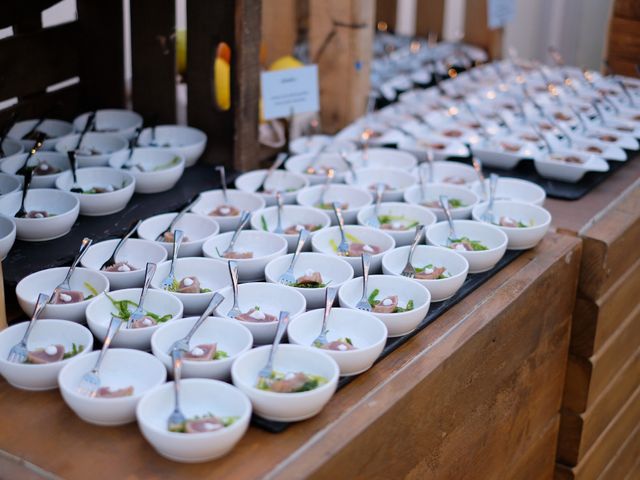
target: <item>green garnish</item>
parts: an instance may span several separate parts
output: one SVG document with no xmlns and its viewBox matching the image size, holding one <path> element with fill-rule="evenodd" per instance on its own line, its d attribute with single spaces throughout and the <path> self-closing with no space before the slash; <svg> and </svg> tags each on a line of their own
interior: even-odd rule
<svg viewBox="0 0 640 480">
<path fill-rule="evenodd" d="M 367 299 L 372 308 L 374 308 L 380 304 L 380 300 L 377 300 L 377 296 L 380 294 L 379 289 L 374 289 Z M 392 313 L 399 313 L 408 311 L 413 310 L 414 306 L 413 300 L 409 300 L 404 308 L 397 305 Z"/>
<path fill-rule="evenodd" d="M 431 269 L 432 270 L 436 268 L 432 265 L 434 264 L 428 264 L 423 267 L 414 267 L 416 272 L 418 273 L 422 273 L 423 272 L 427 269 Z M 444 279 L 448 278 L 448 277 L 444 272 L 437 277 L 437 279 Z"/>
<path fill-rule="evenodd" d="M 227 353 L 227 352 L 221 350 L 217 350 L 214 356 L 213 355 L 213 360 L 217 360 L 227 358 L 230 356 Z"/>
<path fill-rule="evenodd" d="M 208 288 L 201 288 L 200 291 L 200 293 L 210 293 L 212 290 Z"/>
<path fill-rule="evenodd" d="M 264 231 L 269 231 L 268 229 L 268 225 L 266 220 L 264 216 L 265 215 L 261 215 L 261 226 Z"/>
<path fill-rule="evenodd" d="M 174 156 L 172 160 L 164 164 L 159 165 L 153 168 L 152 171 L 157 171 L 169 168 L 180 163 L 180 159 L 178 156 Z"/>
<path fill-rule="evenodd" d="M 451 240 L 451 244 L 460 244 L 464 242 L 469 243 L 471 246 L 473 251 L 483 251 L 488 250 L 488 248 L 478 241 L 469 239 L 469 238 L 465 236 L 457 239 L 453 239 Z M 449 248 L 453 248 L 453 245 L 452 247 Z"/>
<path fill-rule="evenodd" d="M 353 235 L 349 233 L 345 232 L 345 236 L 349 242 L 356 243 L 363 243 L 358 238 Z M 329 244 L 335 253 L 338 251 L 338 246 L 334 239 L 330 239 Z"/>
<path fill-rule="evenodd" d="M 63 360 L 74 357 L 83 351 L 84 351 L 84 346 L 82 345 L 77 345 L 74 343 L 72 343 L 72 347 L 71 351 L 67 352 L 65 352 L 63 356 Z"/>
<path fill-rule="evenodd" d="M 136 302 L 129 300 L 116 300 L 112 298 L 109 294 L 105 292 L 105 294 L 117 311 L 117 312 L 112 315 L 124 320 L 128 320 L 132 312 L 139 306 Z M 146 315 L 153 319 L 157 323 L 163 323 L 171 319 L 173 315 L 169 314 L 161 316 L 150 311 L 146 310 Z M 133 307 L 131 311 L 129 307 Z"/>
<path fill-rule="evenodd" d="M 99 295 L 99 293 L 90 283 L 85 281 L 83 284 L 91 293 L 92 294 L 84 298 L 84 300 L 87 300 L 95 297 Z"/>
<path fill-rule="evenodd" d="M 405 216 L 381 215 L 377 217 L 381 224 L 388 224 L 392 223 L 396 221 L 405 221 L 407 220 Z M 413 228 L 420 223 L 417 221 L 412 221 L 404 225 L 403 224 L 403 229 L 407 230 Z"/>
<path fill-rule="evenodd" d="M 298 393 L 312 390 L 328 382 L 328 380 L 324 377 L 318 375 L 304 374 L 306 378 L 305 383 L 299 388 L 287 393 Z M 281 372 L 273 371 L 268 380 L 260 378 L 256 386 L 258 388 L 262 390 L 270 390 L 273 383 L 280 380 L 284 380 L 286 375 Z"/>
<path fill-rule="evenodd" d="M 455 198 L 451 198 L 450 197 L 449 202 L 450 207 L 455 208 L 460 208 L 465 206 L 465 204 L 459 199 Z"/>
<path fill-rule="evenodd" d="M 209 418 L 215 418 L 222 423 L 223 427 L 227 427 L 231 425 L 240 418 L 238 416 L 220 417 L 215 417 L 211 412 L 206 415 L 202 416 L 195 416 L 189 419 L 182 423 L 179 427 L 168 430 L 176 433 L 186 433 L 186 426 L 187 422 L 197 421 Z"/>
<path fill-rule="evenodd" d="M 290 285 L 291 287 L 304 288 L 323 288 L 327 286 L 330 282 L 323 283 L 307 282 L 297 282 L 295 283 Z"/>
</svg>

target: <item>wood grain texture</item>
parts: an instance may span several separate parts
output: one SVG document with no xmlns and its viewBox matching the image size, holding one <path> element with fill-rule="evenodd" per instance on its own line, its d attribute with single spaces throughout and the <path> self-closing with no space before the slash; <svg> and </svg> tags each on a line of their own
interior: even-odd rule
<svg viewBox="0 0 640 480">
<path fill-rule="evenodd" d="M 503 28 L 493 29 L 489 29 L 488 23 L 487 4 L 487 0 L 466 0 L 464 32 L 464 41 L 484 49 L 488 52 L 490 59 L 498 59 L 502 58 L 503 38 Z"/>
<path fill-rule="evenodd" d="M 635 0 L 615 0 L 613 6 L 613 17 L 636 19 L 640 19 L 640 3 Z"/>
<path fill-rule="evenodd" d="M 517 457 L 509 470 L 511 479 L 546 480 L 552 478 L 555 467 L 555 462 L 554 458 L 558 431 L 560 420 L 560 416 L 556 414 L 548 423 L 540 433 L 538 437 L 528 449 Z"/>
<path fill-rule="evenodd" d="M 297 14 L 297 0 L 262 0 L 262 41 L 265 52 L 265 67 L 268 67 L 272 62 L 281 57 L 287 55 L 292 55 L 297 38 L 298 33 Z"/>
<path fill-rule="evenodd" d="M 637 62 L 640 57 L 640 36 L 638 32 L 640 28 L 640 18 L 632 18 L 613 17 L 611 20 L 608 41 L 608 57 Z"/>
<path fill-rule="evenodd" d="M 397 8 L 398 0 L 376 0 L 376 24 L 383 22 L 387 24 L 388 30 L 392 32 L 395 31 L 397 18 Z M 415 16 L 419 19 L 419 14 Z"/>
<path fill-rule="evenodd" d="M 444 18 L 445 4 L 444 0 L 417 0 L 416 5 L 416 35 L 427 37 L 429 33 L 436 33 L 439 39 L 442 39 Z"/>
</svg>

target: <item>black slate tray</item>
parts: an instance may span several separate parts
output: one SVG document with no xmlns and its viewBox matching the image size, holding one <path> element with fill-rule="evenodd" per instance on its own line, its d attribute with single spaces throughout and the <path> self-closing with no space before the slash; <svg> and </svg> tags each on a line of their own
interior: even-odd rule
<svg viewBox="0 0 640 480">
<path fill-rule="evenodd" d="M 521 255 L 524 251 L 516 251 L 508 250 L 504 256 L 493 269 L 486 272 L 475 274 L 469 274 L 463 285 L 454 296 L 447 300 L 433 304 L 431 306 L 427 316 L 418 326 L 414 331 L 401 337 L 389 338 L 380 356 L 376 361 L 377 363 L 405 343 L 444 313 L 471 293 L 483 284 L 496 273 L 509 264 Z M 252 424 L 265 430 L 272 433 L 280 433 L 286 429 L 290 424 L 289 422 L 281 422 L 268 420 L 254 414 L 252 417 Z M 356 376 L 340 377 L 338 384 L 338 389 L 342 388 L 352 381 Z"/>
</svg>

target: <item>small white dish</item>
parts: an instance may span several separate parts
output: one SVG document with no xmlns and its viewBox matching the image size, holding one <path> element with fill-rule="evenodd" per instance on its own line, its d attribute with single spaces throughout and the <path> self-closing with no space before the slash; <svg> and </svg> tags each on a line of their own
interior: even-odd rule
<svg viewBox="0 0 640 480">
<path fill-rule="evenodd" d="M 218 223 L 211 217 L 205 217 L 192 213 L 186 213 L 177 223 L 173 228 L 183 230 L 186 240 L 184 238 L 177 256 L 182 257 L 193 257 L 202 256 L 202 245 L 209 239 L 217 235 L 220 230 Z M 155 242 L 156 237 L 166 230 L 178 213 L 165 213 L 148 218 L 141 223 L 137 231 L 137 235 L 143 239 Z M 159 241 L 158 243 L 164 247 L 167 252 L 167 258 L 172 258 L 173 250 L 173 242 Z"/>
<path fill-rule="evenodd" d="M 114 272 L 104 271 L 99 272 L 107 278 L 113 290 L 141 287 L 144 281 L 145 270 L 146 264 L 150 262 L 158 264 L 167 258 L 166 250 L 155 242 L 130 238 L 123 245 L 116 259 L 119 262 L 125 262 L 136 270 Z M 81 261 L 82 266 L 97 272 L 101 267 L 111 256 L 120 239 L 112 239 L 93 244 L 87 251 Z"/>
<path fill-rule="evenodd" d="M 7 256 L 11 249 L 15 241 L 16 237 L 16 225 L 14 219 L 0 214 L 0 261 L 4 260 Z"/>
<path fill-rule="evenodd" d="M 417 183 L 414 175 L 403 169 L 389 168 L 358 168 L 356 171 L 356 180 L 351 173 L 346 176 L 346 183 L 364 189 L 375 195 L 377 182 L 383 183 L 386 188 L 382 196 L 382 201 L 387 202 L 397 202 L 402 201 L 405 191 Z"/>
<path fill-rule="evenodd" d="M 24 148 L 20 141 L 9 137 L 5 137 L 1 145 L 0 152 L 0 158 L 4 158 L 19 154 L 23 152 Z"/>
<path fill-rule="evenodd" d="M 416 157 L 410 153 L 396 149 L 386 148 L 368 148 L 370 149 L 356 151 L 349 154 L 349 158 L 357 168 L 394 168 L 404 170 L 411 170 L 416 167 L 418 163 Z"/>
<path fill-rule="evenodd" d="M 346 173 L 348 172 L 348 166 L 341 157 L 339 153 L 321 153 L 319 154 L 302 154 L 290 156 L 285 163 L 285 170 L 300 174 L 306 177 L 311 185 L 317 185 L 325 182 L 328 169 L 333 169 L 335 174 L 334 179 L 335 184 L 344 182 Z"/>
<path fill-rule="evenodd" d="M 167 420 L 175 408 L 174 387 L 173 382 L 162 385 L 145 394 L 138 404 L 136 411 L 138 424 L 143 436 L 161 456 L 177 462 L 191 463 L 204 462 L 216 459 L 230 452 L 247 431 L 251 417 L 251 403 L 245 394 L 234 386 L 216 380 L 195 378 L 182 380 L 180 386 L 180 406 L 187 419 L 211 413 L 219 417 L 232 417 L 236 420 L 229 426 L 215 431 L 191 434 L 168 431 Z"/>
<path fill-rule="evenodd" d="M 435 161 L 443 161 L 451 157 L 457 157 L 466 158 L 469 154 L 469 150 L 467 146 L 460 141 L 437 135 L 426 135 L 421 134 L 417 139 L 405 136 L 398 142 L 398 148 L 408 152 L 419 158 L 421 162 L 427 160 L 427 151 L 432 150 Z"/>
<path fill-rule="evenodd" d="M 185 159 L 182 154 L 166 149 L 146 147 L 148 148 L 135 148 L 129 161 L 129 149 L 118 152 L 111 156 L 108 164 L 113 168 L 121 168 L 126 161 L 138 166 L 130 169 L 130 173 L 136 178 L 135 192 L 144 194 L 164 192 L 173 188 L 182 176 L 185 168 Z"/>
<path fill-rule="evenodd" d="M 112 341 L 112 346 L 116 348 L 128 348 L 146 351 L 150 350 L 152 334 L 162 326 L 182 317 L 183 311 L 183 304 L 172 295 L 164 291 L 152 289 L 148 291 L 143 307 L 146 312 L 150 312 L 161 317 L 171 315 L 170 319 L 158 324 L 142 328 L 126 328 L 126 319 L 117 334 Z M 126 300 L 137 304 L 140 298 L 141 288 L 133 288 L 114 291 L 108 294 L 101 294 L 87 307 L 86 314 L 87 323 L 92 332 L 100 342 L 104 342 L 112 317 L 120 312 L 111 300 L 118 301 Z M 128 308 L 131 313 L 135 310 L 135 305 L 129 305 Z"/>
<path fill-rule="evenodd" d="M 269 420 L 289 422 L 301 421 L 312 417 L 318 414 L 330 400 L 336 389 L 340 371 L 337 363 L 327 354 L 315 348 L 284 344 L 279 346 L 273 362 L 274 370 L 280 372 L 300 372 L 325 378 L 327 382 L 310 391 L 293 393 L 281 393 L 262 390 L 256 387 L 258 373 L 266 363 L 271 346 L 263 346 L 248 351 L 241 355 L 232 366 L 232 376 L 233 384 L 245 393 L 251 400 L 255 413 Z"/>
<path fill-rule="evenodd" d="M 107 426 L 113 426 L 126 424 L 135 420 L 136 406 L 145 393 L 162 384 L 166 381 L 166 370 L 160 361 L 151 354 L 137 350 L 116 348 L 107 350 L 99 372 L 101 385 L 115 390 L 132 386 L 134 393 L 130 396 L 112 398 L 90 397 L 80 393 L 78 389 L 82 376 L 93 369 L 98 356 L 100 352 L 96 351 L 70 359 L 60 372 L 58 382 L 61 394 L 65 402 L 82 420 L 96 425 Z"/>
<path fill-rule="evenodd" d="M 388 220 L 381 229 L 393 237 L 397 246 L 409 245 L 413 241 L 416 225 L 420 224 L 427 226 L 436 222 L 436 216 L 430 209 L 414 204 L 410 204 L 399 202 L 385 202 L 380 204 L 379 213 L 379 217 L 390 217 L 382 220 Z M 367 226 L 367 222 L 374 214 L 375 206 L 371 205 L 360 210 L 357 216 L 358 224 L 363 226 Z"/>
<path fill-rule="evenodd" d="M 291 141 L 289 148 L 291 153 L 295 155 L 304 154 L 316 154 L 321 151 L 328 153 L 340 153 L 341 151 L 350 152 L 355 151 L 357 148 L 353 142 L 342 140 L 337 140 L 328 135 L 317 134 L 319 135 L 301 136 Z"/>
<path fill-rule="evenodd" d="M 118 134 L 91 132 L 87 132 L 84 137 L 80 147 L 76 153 L 78 168 L 107 166 L 110 158 L 114 154 L 126 150 L 128 153 L 128 140 Z M 55 144 L 55 150 L 66 156 L 68 151 L 76 149 L 81 134 L 73 134 L 62 138 Z"/>
<path fill-rule="evenodd" d="M 25 208 L 27 212 L 36 211 L 46 211 L 50 216 L 43 218 L 15 218 L 15 214 L 19 211 L 22 197 L 22 192 L 16 192 L 0 197 L 0 214 L 13 218 L 16 224 L 17 232 L 17 238 L 20 240 L 37 242 L 55 239 L 63 236 L 69 233 L 79 214 L 79 201 L 72 194 L 54 189 L 43 189 L 28 190 L 25 202 Z"/>
<path fill-rule="evenodd" d="M 17 177 L 17 176 L 4 173 L 0 173 L 0 196 L 9 194 L 15 192 L 20 191 L 22 186 L 22 178 Z"/>
<path fill-rule="evenodd" d="M 510 169 L 514 168 L 519 164 L 521 160 L 530 160 L 536 158 L 540 153 L 537 147 L 534 143 L 524 141 L 520 139 L 509 136 L 506 136 L 494 139 L 489 143 L 485 141 L 472 146 L 472 152 L 474 156 L 481 160 L 483 165 L 506 169 Z"/>
<path fill-rule="evenodd" d="M 478 179 L 477 175 L 474 169 L 469 165 L 455 161 L 437 161 L 433 163 L 433 183 L 440 183 L 455 186 L 465 187 L 470 185 Z M 421 168 L 425 170 L 425 178 L 430 181 L 429 176 L 428 164 L 421 164 Z"/>
<path fill-rule="evenodd" d="M 503 256 L 506 251 L 508 240 L 507 235 L 496 226 L 470 220 L 454 220 L 454 224 L 457 234 L 461 237 L 466 237 L 474 241 L 478 241 L 488 249 L 486 250 L 476 251 L 454 250 L 464 257 L 469 263 L 469 273 L 480 273 L 489 270 L 494 267 Z M 449 232 L 449 226 L 447 222 L 439 222 L 429 227 L 426 233 L 427 239 L 430 244 L 443 248 L 447 248 L 446 244 Z"/>
<path fill-rule="evenodd" d="M 346 224 L 355 224 L 357 221 L 357 214 L 359 210 L 373 203 L 373 195 L 369 192 L 355 186 L 336 184 L 331 184 L 327 190 L 324 198 L 325 204 L 330 208 L 318 208 L 319 204 L 321 193 L 324 187 L 323 185 L 316 185 L 300 190 L 297 195 L 296 200 L 298 204 L 305 206 L 317 208 L 328 214 L 331 220 L 331 225 L 337 225 L 337 220 L 329 204 L 337 201 L 341 206 L 344 219 Z"/>
<path fill-rule="evenodd" d="M 261 196 L 265 201 L 267 206 L 276 205 L 276 199 L 275 190 L 281 191 L 283 204 L 295 204 L 297 193 L 302 189 L 309 186 L 309 181 L 304 175 L 286 170 L 274 170 L 265 185 L 265 192 L 255 192 L 262 182 L 267 174 L 267 170 L 262 169 L 251 171 L 243 174 L 236 178 L 235 183 L 238 190 L 250 193 L 255 193 Z"/>
<path fill-rule="evenodd" d="M 258 230 L 245 230 L 240 233 L 233 250 L 239 252 L 251 252 L 254 257 L 234 259 L 238 264 L 239 279 L 241 282 L 260 281 L 264 279 L 264 270 L 267 264 L 273 259 L 286 254 L 288 245 L 284 236 Z M 226 250 L 233 236 L 233 232 L 227 232 L 209 239 L 204 243 L 202 248 L 204 256 L 211 258 L 226 266 L 229 259 L 220 256 Z"/>
<path fill-rule="evenodd" d="M 207 135 L 202 131 L 192 127 L 181 125 L 158 125 L 155 129 L 155 141 L 152 141 L 151 128 L 147 128 L 143 129 L 137 141 L 137 145 L 143 147 L 153 147 L 166 148 L 179 153 L 185 158 L 185 167 L 190 167 L 196 164 L 207 146 Z"/>
<path fill-rule="evenodd" d="M 546 198 L 546 193 L 544 189 L 532 182 L 515 178 L 504 177 L 500 177 L 496 186 L 495 196 L 495 200 L 510 200 L 534 204 L 535 205 L 542 206 Z M 473 184 L 471 188 L 481 200 L 484 194 L 479 181 Z M 485 180 L 485 188 L 488 193 L 489 190 L 489 179 Z"/>
<path fill-rule="evenodd" d="M 73 127 L 71 123 L 65 121 L 54 119 L 46 119 L 37 127 L 36 131 L 45 133 L 47 136 L 43 143 L 42 149 L 49 151 L 54 149 L 55 145 L 60 138 L 72 133 Z M 34 140 L 28 139 L 23 139 L 41 119 L 31 119 L 18 122 L 9 130 L 8 137 L 16 140 L 21 143 L 25 150 L 30 150 L 34 144 Z"/>
<path fill-rule="evenodd" d="M 493 211 L 495 220 L 499 222 L 502 217 L 507 217 L 511 220 L 524 223 L 528 227 L 511 227 L 500 225 L 496 225 L 508 236 L 508 243 L 507 248 L 513 250 L 522 250 L 535 247 L 542 239 L 548 230 L 552 219 L 551 214 L 545 209 L 539 206 L 522 202 L 506 201 L 495 201 Z M 475 206 L 472 215 L 474 220 L 478 221 L 482 221 L 482 216 L 485 212 L 487 207 L 487 203 L 482 203 Z"/>
<path fill-rule="evenodd" d="M 310 288 L 306 287 L 289 287 L 298 291 L 305 297 L 308 310 L 319 308 L 323 307 L 327 287 L 339 287 L 354 276 L 354 269 L 345 259 L 314 252 L 303 252 L 299 254 L 293 273 L 296 279 L 311 272 L 317 272 L 321 274 L 325 287 Z M 293 254 L 289 254 L 270 261 L 265 268 L 266 281 L 272 283 L 279 283 L 280 276 L 288 270 Z"/>
<path fill-rule="evenodd" d="M 220 226 L 220 232 L 226 232 L 235 230 L 239 224 L 242 210 L 246 210 L 251 212 L 266 207 L 266 202 L 259 194 L 245 192 L 233 189 L 228 189 L 227 192 L 230 205 L 237 209 L 238 213 L 234 215 L 223 216 L 217 215 L 212 215 L 212 212 L 221 206 L 226 205 L 224 198 L 223 191 L 220 189 L 201 192 L 199 201 L 191 208 L 192 212 L 202 216 L 208 216 L 217 221 Z"/>
<path fill-rule="evenodd" d="M 64 359 L 56 362 L 41 364 L 22 363 L 10 363 L 7 359 L 12 346 L 21 341 L 27 328 L 28 322 L 22 322 L 11 326 L 0 332 L 0 374 L 14 387 L 26 390 L 37 391 L 54 389 L 58 387 L 58 372 L 72 359 Z M 48 319 L 43 318 L 36 321 L 27 343 L 27 349 L 31 351 L 53 345 L 63 345 L 65 353 L 71 352 L 74 347 L 83 349 L 76 356 L 85 355 L 93 349 L 93 337 L 88 329 L 82 325 L 64 320 Z"/>
<path fill-rule="evenodd" d="M 439 222 L 445 219 L 443 210 L 439 206 L 439 197 L 444 194 L 449 198 L 451 214 L 454 219 L 464 219 L 470 217 L 472 209 L 479 201 L 478 196 L 471 190 L 462 186 L 440 183 L 429 183 L 424 186 L 425 197 L 423 200 L 421 187 L 418 185 L 411 188 L 405 192 L 405 201 L 410 204 L 419 205 L 429 209 L 437 218 Z M 455 201 L 460 201 L 463 205 L 454 207 L 450 204 Z"/>
<path fill-rule="evenodd" d="M 357 310 L 342 308 L 333 308 L 327 321 L 327 338 L 329 342 L 348 338 L 356 349 L 343 351 L 324 349 L 319 349 L 328 354 L 338 363 L 341 376 L 357 375 L 369 369 L 379 356 L 385 345 L 388 333 L 386 325 L 373 314 Z M 289 343 L 316 348 L 312 343 L 320 333 L 322 326 L 323 310 L 317 309 L 305 313 L 290 322 L 287 330 Z"/>
<path fill-rule="evenodd" d="M 253 338 L 251 332 L 241 323 L 231 319 L 219 317 L 208 317 L 198 329 L 192 338 L 189 345 L 193 349 L 199 345 L 216 343 L 216 352 L 225 352 L 226 357 L 213 360 L 194 360 L 184 357 L 181 374 L 183 378 L 209 378 L 221 380 L 229 380 L 231 367 L 237 356 L 251 348 L 253 344 Z M 198 319 L 198 317 L 190 317 L 172 321 L 161 326 L 153 335 L 151 339 L 151 348 L 154 355 L 160 359 L 167 369 L 168 373 L 173 375 L 173 364 L 170 351 L 174 343 L 185 336 L 190 330 Z"/>
<path fill-rule="evenodd" d="M 272 321 L 247 321 L 236 318 L 235 321 L 243 325 L 251 331 L 255 345 L 261 345 L 273 342 L 276 333 L 278 316 L 281 311 L 288 311 L 292 320 L 306 310 L 306 299 L 299 291 L 279 284 L 262 283 L 247 283 L 239 285 L 238 306 L 242 313 L 246 313 L 258 306 L 261 313 L 272 315 L 277 319 Z M 226 299 L 216 308 L 217 315 L 226 317 L 233 305 L 233 295 L 231 285 L 220 292 Z"/>
<path fill-rule="evenodd" d="M 121 109 L 102 109 L 97 111 L 94 120 L 94 125 L 92 131 L 104 133 L 114 133 L 119 134 L 128 139 L 134 138 L 137 129 L 143 125 L 143 118 L 137 113 L 129 110 Z M 88 112 L 80 115 L 73 120 L 73 127 L 76 132 L 82 132 L 85 126 L 90 113 Z"/>
<path fill-rule="evenodd" d="M 345 234 L 349 243 L 356 242 L 371 246 L 375 246 L 381 248 L 380 252 L 371 255 L 370 273 L 376 273 L 380 271 L 381 267 L 382 256 L 388 251 L 395 247 L 395 241 L 391 235 L 380 230 L 362 226 L 350 225 L 345 225 Z M 341 239 L 339 227 L 336 226 L 321 230 L 311 239 L 312 247 L 312 251 L 330 255 L 337 256 L 337 248 Z M 355 276 L 362 276 L 362 261 L 361 256 L 345 256 L 340 258 L 344 259 L 353 267 Z"/>
<path fill-rule="evenodd" d="M 29 159 L 27 167 L 37 167 L 41 162 L 56 169 L 58 173 L 53 173 L 44 175 L 40 174 L 34 174 L 31 181 L 30 188 L 54 188 L 57 179 L 71 168 L 67 156 L 54 152 L 38 152 Z M 0 170 L 5 174 L 18 176 L 21 186 L 25 178 L 17 173 L 22 167 L 29 154 L 23 153 L 4 159 L 0 164 Z"/>
<path fill-rule="evenodd" d="M 427 279 L 413 278 L 427 288 L 431 294 L 431 302 L 437 302 L 445 300 L 453 296 L 463 284 L 468 275 L 469 264 L 466 258 L 452 250 L 429 245 L 417 245 L 411 264 L 416 268 L 422 269 L 429 265 L 438 268 L 444 267 L 447 278 L 439 279 Z M 382 259 L 383 274 L 400 276 L 406 264 L 410 247 L 404 246 L 388 252 Z"/>
<path fill-rule="evenodd" d="M 537 172 L 542 176 L 546 178 L 550 178 L 572 183 L 579 181 L 588 172 L 605 172 L 609 170 L 609 166 L 607 162 L 600 157 L 573 150 L 561 150 L 550 154 L 543 154 L 534 161 L 534 165 Z M 574 158 L 579 160 L 579 163 L 569 163 L 563 160 L 555 160 L 555 158 Z"/>
<path fill-rule="evenodd" d="M 132 174 L 128 172 L 105 167 L 94 167 L 77 169 L 77 177 L 78 187 L 86 191 L 96 187 L 103 188 L 113 187 L 113 191 L 101 193 L 76 193 L 71 191 L 74 185 L 72 173 L 68 171 L 60 175 L 54 185 L 60 190 L 68 192 L 77 197 L 80 203 L 80 214 L 88 216 L 102 216 L 117 213 L 125 208 L 133 195 L 135 188 L 135 180 Z"/>
<path fill-rule="evenodd" d="M 71 290 L 82 292 L 85 298 L 92 297 L 80 302 L 65 304 L 47 304 L 41 316 L 48 318 L 57 318 L 81 323 L 85 322 L 85 313 L 86 309 L 93 299 L 92 288 L 99 294 L 109 290 L 109 281 L 103 273 L 83 268 L 76 268 L 70 280 Z M 31 317 L 40 293 L 51 294 L 56 286 L 62 282 L 68 272 L 68 267 L 57 267 L 43 270 L 33 273 L 23 278 L 16 286 L 16 295 L 19 304 L 25 314 Z"/>
<path fill-rule="evenodd" d="M 401 276 L 377 275 L 370 275 L 368 283 L 368 297 L 377 289 L 379 292 L 376 298 L 381 301 L 388 296 L 398 296 L 398 306 L 405 308 L 409 301 L 413 301 L 413 308 L 407 311 L 395 313 L 379 313 L 371 312 L 386 325 L 389 337 L 398 337 L 412 332 L 426 316 L 430 307 L 431 297 L 429 290 L 418 282 Z M 342 286 L 338 293 L 340 307 L 356 310 L 356 305 L 362 296 L 362 279 L 354 278 Z"/>
</svg>

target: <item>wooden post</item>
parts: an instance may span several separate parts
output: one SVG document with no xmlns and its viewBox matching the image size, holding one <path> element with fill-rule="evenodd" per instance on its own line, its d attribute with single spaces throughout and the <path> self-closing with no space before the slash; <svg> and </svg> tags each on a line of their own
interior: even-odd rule
<svg viewBox="0 0 640 480">
<path fill-rule="evenodd" d="M 262 0 L 262 45 L 266 52 L 265 59 L 265 67 L 267 67 L 275 60 L 283 56 L 292 54 L 297 38 L 297 0 Z"/>
<path fill-rule="evenodd" d="M 427 37 L 429 33 L 436 33 L 439 39 L 442 39 L 444 14 L 444 6 L 445 0 L 417 0 L 416 13 L 416 35 L 418 36 Z"/>
<path fill-rule="evenodd" d="M 488 26 L 487 4 L 487 0 L 466 0 L 464 41 L 474 45 L 486 49 L 491 59 L 498 59 L 502 57 L 503 43 L 503 29 L 499 28 L 491 31 Z"/>
<path fill-rule="evenodd" d="M 309 43 L 312 62 L 317 63 L 319 68 L 320 96 L 322 129 L 329 133 L 334 133 L 362 115 L 365 111 L 369 89 L 370 63 L 372 56 L 375 10 L 374 0 L 310 0 L 310 20 Z"/>
<path fill-rule="evenodd" d="M 609 24 L 609 30 L 607 42 L 607 59 L 609 64 L 616 74 L 639 77 L 640 73 L 636 70 L 635 66 L 640 58 L 640 36 L 637 34 L 640 29 L 640 3 L 636 0 L 615 0 L 612 13 Z"/>
<path fill-rule="evenodd" d="M 397 8 L 398 0 L 376 0 L 376 25 L 380 25 L 382 23 L 386 26 L 387 30 L 391 32 L 395 31 L 397 19 Z"/>
</svg>

